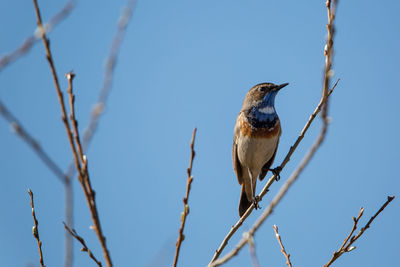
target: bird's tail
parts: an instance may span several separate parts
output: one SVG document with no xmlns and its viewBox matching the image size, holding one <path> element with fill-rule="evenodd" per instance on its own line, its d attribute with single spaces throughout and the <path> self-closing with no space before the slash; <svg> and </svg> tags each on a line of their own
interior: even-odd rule
<svg viewBox="0 0 400 267">
<path fill-rule="evenodd" d="M 246 192 L 245 191 L 245 187 L 244 182 L 242 186 L 240 201 L 239 206 L 239 216 L 242 217 L 243 215 L 251 205 L 251 203 L 247 198 Z"/>
</svg>

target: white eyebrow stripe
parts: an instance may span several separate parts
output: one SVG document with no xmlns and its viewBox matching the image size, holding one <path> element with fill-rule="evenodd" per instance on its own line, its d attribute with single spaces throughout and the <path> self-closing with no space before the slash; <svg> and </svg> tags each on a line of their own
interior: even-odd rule
<svg viewBox="0 0 400 267">
<path fill-rule="evenodd" d="M 260 107 L 259 112 L 266 114 L 274 114 L 275 112 L 275 110 L 273 106 L 267 106 L 263 108 L 261 108 Z"/>
</svg>

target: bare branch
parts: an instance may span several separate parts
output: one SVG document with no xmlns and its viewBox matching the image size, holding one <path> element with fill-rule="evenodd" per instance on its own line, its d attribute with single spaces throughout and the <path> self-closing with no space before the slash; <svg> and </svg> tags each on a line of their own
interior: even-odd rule
<svg viewBox="0 0 400 267">
<path fill-rule="evenodd" d="M 353 235 L 354 231 L 357 229 L 357 225 L 364 212 L 364 208 L 360 208 L 359 214 L 358 214 L 357 218 L 353 217 L 353 225 L 352 229 L 349 234 L 345 239 L 341 246 L 338 250 L 333 253 L 332 257 L 329 261 L 329 262 L 324 265 L 324 267 L 328 267 L 329 266 L 341 256 L 345 253 L 349 252 L 355 249 L 355 246 L 352 246 L 359 237 L 369 228 L 371 224 L 374 220 L 387 206 L 395 197 L 396 196 L 388 196 L 386 201 L 375 214 L 376 215 L 372 216 L 365 226 L 361 228 L 361 229 L 357 235 Z"/>
<path fill-rule="evenodd" d="M 273 225 L 274 231 L 275 231 L 275 235 L 281 248 L 281 251 L 283 255 L 284 255 L 286 259 L 286 264 L 289 266 L 287 267 L 292 267 L 292 265 L 290 259 L 290 254 L 287 253 L 283 244 L 280 236 L 278 232 L 278 227 L 275 225 Z"/>
<path fill-rule="evenodd" d="M 17 134 L 27 142 L 51 171 L 65 184 L 66 200 L 65 210 L 67 223 L 72 226 L 73 220 L 72 204 L 73 198 L 72 193 L 71 178 L 75 169 L 75 162 L 73 162 L 66 174 L 57 166 L 39 144 L 24 128 L 6 107 L 0 102 L 0 112 L 12 125 Z M 34 34 L 26 39 L 22 45 L 14 51 L 0 59 L 0 71 L 10 63 L 27 53 L 35 42 L 42 38 L 42 31 L 49 33 L 53 27 L 66 17 L 75 6 L 75 1 L 69 0 L 61 11 L 54 16 L 46 23 L 36 29 Z M 119 20 L 117 30 L 106 66 L 105 77 L 105 85 L 103 85 L 102 96 L 98 98 L 101 99 L 104 106 L 106 97 L 111 86 L 112 77 L 115 64 L 124 33 L 128 22 L 131 17 L 136 1 L 129 1 L 123 12 Z M 72 266 L 72 239 L 70 235 L 66 235 L 66 243 L 65 266 Z M 92 131 L 88 141 L 89 141 L 95 127 L 91 127 Z M 95 124 L 98 124 L 98 116 Z"/>
<path fill-rule="evenodd" d="M 75 105 L 74 107 L 75 101 L 75 96 L 73 93 L 73 85 L 72 83 L 75 76 L 75 74 L 71 71 L 65 75 L 68 81 L 68 88 L 67 90 L 69 98 L 70 108 L 70 113 L 69 118 L 72 124 L 72 126 L 74 134 L 74 141 L 76 145 L 78 156 L 79 154 L 79 160 L 81 165 L 83 165 L 83 154 L 81 145 L 80 140 L 78 128 L 78 123 L 75 117 Z"/>
<path fill-rule="evenodd" d="M 0 60 L 0 72 L 9 64 L 15 61 L 22 56 L 26 54 L 30 50 L 34 43 L 36 43 L 41 37 L 39 29 L 36 29 L 34 33 L 30 36 L 26 38 L 20 46 L 16 49 L 8 54 L 4 55 Z M 48 34 L 51 31 L 53 27 L 57 25 L 57 24 L 68 16 L 75 5 L 75 1 L 69 0 L 61 10 L 50 19 L 47 23 L 43 24 L 43 27 Z"/>
<path fill-rule="evenodd" d="M 40 263 L 42 267 L 45 267 L 44 262 L 42 251 L 42 243 L 40 240 L 38 226 L 38 222 L 36 218 L 34 206 L 33 193 L 30 189 L 28 189 L 28 193 L 30 196 L 31 201 L 32 215 L 34 222 L 34 226 L 32 227 L 32 231 L 33 235 L 37 241 L 39 252 L 40 259 Z"/>
<path fill-rule="evenodd" d="M 94 226 L 95 231 L 101 245 L 107 266 L 112 266 L 111 258 L 107 248 L 105 238 L 102 231 L 95 200 L 94 192 L 90 184 L 89 175 L 87 165 L 87 158 L 81 153 L 79 136 L 77 126 L 75 122 L 75 118 L 74 109 L 71 110 L 72 125 L 74 129 L 75 139 L 74 139 L 68 119 L 66 114 L 66 110 L 62 92 L 61 91 L 53 59 L 49 45 L 49 41 L 46 36 L 45 30 L 43 28 L 40 12 L 37 2 L 37 0 L 33 0 L 37 19 L 37 23 L 41 33 L 41 35 L 46 52 L 46 56 L 51 70 L 61 109 L 62 115 L 62 120 L 66 129 L 68 138 L 73 154 L 76 166 L 79 176 L 79 180 L 83 189 L 85 197 L 87 201 Z M 71 87 L 72 87 L 72 79 L 71 74 L 67 76 Z M 72 88 L 69 90 L 72 92 Z M 71 94 L 70 98 L 73 98 Z M 70 102 L 74 102 L 70 100 Z"/>
<path fill-rule="evenodd" d="M 357 218 L 353 217 L 353 221 L 354 221 L 353 227 L 349 234 L 346 238 L 342 244 L 342 245 L 339 250 L 340 251 L 342 251 L 344 247 L 347 243 L 348 241 L 352 236 L 357 227 L 358 222 L 362 216 L 364 211 L 364 208 L 361 207 L 358 215 Z"/>
<path fill-rule="evenodd" d="M 97 208 L 95 197 L 95 193 L 91 185 L 88 169 L 88 161 L 86 155 L 83 154 L 80 139 L 77 120 L 76 121 L 74 102 L 75 98 L 73 92 L 73 86 L 72 81 L 75 76 L 76 75 L 72 72 L 65 74 L 69 84 L 68 89 L 68 93 L 71 112 L 69 118 L 72 123 L 74 136 L 74 141 L 76 145 L 76 150 L 79 154 L 75 156 L 80 159 L 74 158 L 77 163 L 76 169 L 80 170 L 78 176 L 91 213 L 92 220 L 94 224 L 94 228 L 99 240 L 102 247 L 107 266 L 112 266 L 110 255 L 108 250 L 106 244 L 105 236 L 103 235 L 100 220 L 98 213 Z"/>
<path fill-rule="evenodd" d="M 195 156 L 194 145 L 196 134 L 197 129 L 195 128 L 193 132 L 192 138 L 190 146 L 191 150 L 191 155 L 190 162 L 189 166 L 187 170 L 187 185 L 185 197 L 183 199 L 184 209 L 182 213 L 181 214 L 181 226 L 180 226 L 178 239 L 176 245 L 176 249 L 173 266 L 176 267 L 178 261 L 181 244 L 183 241 L 185 237 L 183 233 L 187 216 L 189 213 L 189 207 L 188 203 L 190 190 L 191 188 L 191 184 L 193 180 L 192 171 L 193 161 Z"/>
<path fill-rule="evenodd" d="M 249 249 L 251 258 L 252 259 L 253 267 L 260 267 L 260 265 L 258 261 L 255 248 L 254 239 L 253 237 L 250 237 L 248 240 Z"/>
<path fill-rule="evenodd" d="M 76 229 L 71 229 L 67 226 L 65 222 L 63 222 L 65 228 L 69 233 L 72 236 L 78 241 L 80 242 L 83 247 L 81 249 L 82 252 L 87 252 L 89 256 L 97 265 L 101 267 L 102 265 L 100 261 L 98 261 L 91 251 L 86 245 L 85 241 L 84 240 L 81 236 L 79 236 L 75 230 Z"/>
<path fill-rule="evenodd" d="M 268 207 L 248 232 L 249 236 L 253 236 L 254 232 L 258 229 L 286 193 L 289 188 L 294 182 L 311 159 L 325 138 L 329 121 L 327 115 L 327 104 L 329 97 L 339 80 L 334 85 L 330 91 L 328 88 L 333 71 L 331 68 L 332 64 L 333 50 L 334 22 L 336 7 L 336 1 L 334 0 L 334 6 L 331 10 L 331 1 L 327 0 L 328 20 L 328 33 L 327 44 L 324 50 L 324 53 L 326 58 L 324 75 L 323 90 L 320 102 L 303 129 L 300 135 L 293 146 L 292 146 L 280 167 L 283 169 L 286 164 L 290 159 L 290 157 L 304 136 L 315 117 L 324 106 L 324 110 L 322 115 L 323 121 L 323 125 L 319 135 L 311 148 L 295 171 L 288 180 L 281 188 L 279 192 L 271 202 Z M 254 208 L 254 204 L 252 204 L 236 225 L 233 227 L 225 238 L 220 246 L 216 251 L 209 265 L 210 266 L 217 266 L 224 263 L 237 254 L 242 247 L 246 244 L 247 240 L 246 238 L 242 238 L 234 249 L 221 259 L 216 261 L 232 236 L 250 214 Z M 263 196 L 268 192 L 268 189 L 275 179 L 275 173 L 268 181 L 259 195 L 259 196 L 261 202 Z"/>
</svg>

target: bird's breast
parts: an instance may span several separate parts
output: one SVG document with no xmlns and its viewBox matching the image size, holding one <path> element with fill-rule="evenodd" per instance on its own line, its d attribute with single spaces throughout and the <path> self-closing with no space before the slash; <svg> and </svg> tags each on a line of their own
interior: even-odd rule
<svg viewBox="0 0 400 267">
<path fill-rule="evenodd" d="M 268 127 L 266 124 L 266 127 L 255 127 L 250 123 L 246 117 L 246 116 L 242 115 L 239 121 L 240 127 L 240 134 L 246 137 L 259 138 L 272 138 L 279 137 L 281 134 L 281 130 L 280 121 L 278 117 L 276 118 L 275 123 L 272 127 Z"/>
<path fill-rule="evenodd" d="M 239 120 L 240 129 L 240 133 L 238 137 L 237 142 L 238 158 L 242 165 L 247 167 L 258 173 L 262 167 L 273 155 L 279 140 L 281 129 L 279 119 L 277 119 L 275 124 L 273 127 L 265 128 L 256 128 L 251 125 L 247 120 L 245 116 L 242 116 Z"/>
</svg>

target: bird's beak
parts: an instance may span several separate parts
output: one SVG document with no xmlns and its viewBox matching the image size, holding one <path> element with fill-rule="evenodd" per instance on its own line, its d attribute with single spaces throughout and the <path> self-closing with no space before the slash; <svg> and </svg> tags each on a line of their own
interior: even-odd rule
<svg viewBox="0 0 400 267">
<path fill-rule="evenodd" d="M 273 90 L 278 91 L 289 84 L 290 83 L 285 83 L 280 85 L 279 85 Z"/>
</svg>

